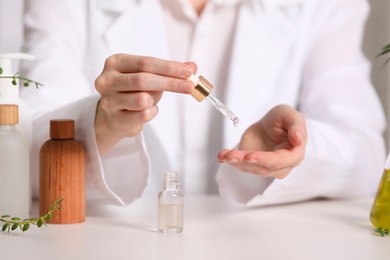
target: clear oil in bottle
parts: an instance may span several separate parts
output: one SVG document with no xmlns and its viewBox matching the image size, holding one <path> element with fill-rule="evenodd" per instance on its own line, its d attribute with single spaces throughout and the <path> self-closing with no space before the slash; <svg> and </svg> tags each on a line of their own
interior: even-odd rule
<svg viewBox="0 0 390 260">
<path fill-rule="evenodd" d="M 158 231 L 162 233 L 181 233 L 183 230 L 183 195 L 181 191 L 181 187 L 178 173 L 174 172 L 164 172 L 163 178 L 162 189 L 158 197 Z"/>
</svg>

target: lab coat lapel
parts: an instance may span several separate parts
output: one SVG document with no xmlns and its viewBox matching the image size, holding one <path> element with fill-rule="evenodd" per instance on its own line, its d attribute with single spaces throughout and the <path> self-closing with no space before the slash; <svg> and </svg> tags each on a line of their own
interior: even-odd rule
<svg viewBox="0 0 390 260">
<path fill-rule="evenodd" d="M 140 55 L 155 56 L 161 58 L 168 58 L 168 54 L 166 42 L 166 32 L 163 24 L 162 9 L 159 0 L 117 0 L 112 2 L 101 0 L 100 8 L 106 19 L 106 29 L 103 33 L 103 40 L 112 52 L 121 52 L 125 51 L 129 53 Z M 145 13 L 149 13 L 146 17 Z"/>
<path fill-rule="evenodd" d="M 295 37 L 294 34 L 296 27 L 293 18 L 289 17 L 285 12 L 290 6 L 295 8 L 299 0 L 285 0 L 280 3 L 271 1 L 246 1 L 239 10 L 238 21 L 235 38 L 232 51 L 230 72 L 228 76 L 228 92 L 226 98 L 226 103 L 237 115 L 240 119 L 238 129 L 233 127 L 229 121 L 225 120 L 225 125 L 224 146 L 231 147 L 237 145 L 243 132 L 252 124 L 260 119 L 263 115 L 263 111 L 268 111 L 274 104 L 269 99 L 271 90 L 276 83 L 278 76 L 282 75 L 281 71 L 291 45 Z"/>
</svg>

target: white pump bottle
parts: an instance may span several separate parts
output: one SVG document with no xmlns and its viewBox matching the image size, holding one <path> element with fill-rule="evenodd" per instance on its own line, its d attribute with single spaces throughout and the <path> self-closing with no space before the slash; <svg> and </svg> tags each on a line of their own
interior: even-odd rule
<svg viewBox="0 0 390 260">
<path fill-rule="evenodd" d="M 17 126 L 18 131 L 22 132 L 27 138 L 31 147 L 32 131 L 32 119 L 27 106 L 25 102 L 20 98 L 19 93 L 19 80 L 16 80 L 18 84 L 14 85 L 12 83 L 13 78 L 0 78 L 0 104 L 14 104 L 19 106 L 19 123 Z M 5 54 L 0 54 L 0 68 L 2 69 L 2 73 L 0 76 L 14 76 L 16 72 L 12 72 L 12 60 L 33 60 L 35 57 L 32 55 L 24 53 L 9 53 Z"/>
</svg>

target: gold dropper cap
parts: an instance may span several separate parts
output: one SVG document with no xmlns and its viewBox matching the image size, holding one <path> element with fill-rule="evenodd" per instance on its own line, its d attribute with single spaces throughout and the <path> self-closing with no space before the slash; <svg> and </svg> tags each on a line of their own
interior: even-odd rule
<svg viewBox="0 0 390 260">
<path fill-rule="evenodd" d="M 0 125 L 14 125 L 18 124 L 19 120 L 19 112 L 18 105 L 6 104 L 2 105 L 0 105 Z"/>
<path fill-rule="evenodd" d="M 191 93 L 191 94 L 196 100 L 200 102 L 204 100 L 211 92 L 213 88 L 213 85 L 207 80 L 202 76 L 199 76 L 199 78 L 196 78 L 196 77 L 192 75 L 189 79 L 195 84 L 195 87 Z"/>
</svg>

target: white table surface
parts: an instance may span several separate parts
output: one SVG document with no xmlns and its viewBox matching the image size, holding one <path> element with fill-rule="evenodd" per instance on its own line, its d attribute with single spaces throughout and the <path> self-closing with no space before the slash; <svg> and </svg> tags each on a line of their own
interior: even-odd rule
<svg viewBox="0 0 390 260">
<path fill-rule="evenodd" d="M 371 260 L 390 259 L 390 238 L 376 236 L 368 218 L 373 198 L 364 198 L 332 201 L 322 200 L 276 206 L 253 208 L 243 208 L 232 205 L 215 196 L 206 196 L 202 197 L 185 197 L 184 233 L 178 234 L 161 234 L 156 232 L 157 202 L 155 198 L 141 198 L 126 208 L 111 206 L 89 205 L 86 223 L 66 225 L 50 225 L 40 228 L 33 226 L 25 234 L 20 231 L 0 234 L 0 259 L 43 259 L 111 259 L 194 259 L 198 260 L 211 259 L 221 260 L 230 259 L 363 259 Z"/>
</svg>

